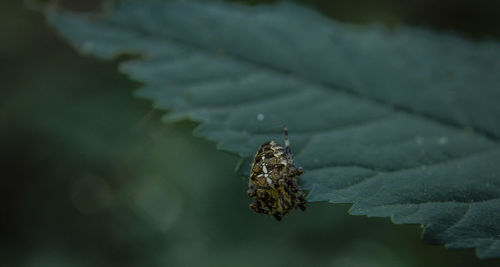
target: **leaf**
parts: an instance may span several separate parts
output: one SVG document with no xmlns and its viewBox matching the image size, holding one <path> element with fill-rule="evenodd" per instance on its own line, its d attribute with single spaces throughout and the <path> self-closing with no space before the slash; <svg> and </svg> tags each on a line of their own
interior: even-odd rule
<svg viewBox="0 0 500 267">
<path fill-rule="evenodd" d="M 454 36 L 403 27 L 391 32 L 379 26 L 352 26 L 333 22 L 307 9 L 289 4 L 271 6 L 249 7 L 220 3 L 184 2 L 125 2 L 108 14 L 84 15 L 48 10 L 48 17 L 60 33 L 84 53 L 110 59 L 121 54 L 139 54 L 141 58 L 123 63 L 121 69 L 133 79 L 145 83 L 137 95 L 153 100 L 156 108 L 171 111 L 163 117 L 165 121 L 191 119 L 201 122 L 195 134 L 217 142 L 220 148 L 242 156 L 241 171 L 248 174 L 248 164 L 259 145 L 269 140 L 282 141 L 282 125 L 288 125 L 296 164 L 305 167 L 301 182 L 309 192 L 309 201 L 329 201 L 333 203 L 354 203 L 350 214 L 389 217 L 396 223 L 422 224 L 424 228 L 423 238 L 433 244 L 444 244 L 450 248 L 477 248 L 478 257 L 486 259 L 500 257 L 500 152 L 498 141 L 500 134 L 500 75 L 500 46 L 492 42 L 474 43 Z"/>
</svg>

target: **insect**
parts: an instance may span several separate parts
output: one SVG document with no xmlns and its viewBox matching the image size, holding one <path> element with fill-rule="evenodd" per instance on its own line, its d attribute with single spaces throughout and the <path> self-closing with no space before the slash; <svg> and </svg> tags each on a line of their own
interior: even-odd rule
<svg viewBox="0 0 500 267">
<path fill-rule="evenodd" d="M 258 213 L 263 213 L 275 217 L 278 221 L 282 219 L 284 215 L 295 208 L 299 208 L 304 211 L 306 209 L 305 205 L 306 201 L 300 188 L 297 183 L 297 179 L 302 173 L 302 168 L 295 167 L 293 163 L 287 129 L 288 128 L 284 127 L 284 135 L 285 149 L 273 141 L 267 142 L 260 146 L 251 166 L 251 172 L 248 187 L 248 196 L 256 200 L 250 205 L 250 209 Z"/>
</svg>

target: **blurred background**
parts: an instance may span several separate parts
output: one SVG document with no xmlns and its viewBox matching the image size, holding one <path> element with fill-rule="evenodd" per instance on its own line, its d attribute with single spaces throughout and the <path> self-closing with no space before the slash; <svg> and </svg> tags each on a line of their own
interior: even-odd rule
<svg viewBox="0 0 500 267">
<path fill-rule="evenodd" d="M 246 194 L 246 178 L 237 176 L 233 170 L 239 158 L 217 150 L 214 144 L 190 135 L 196 124 L 189 122 L 166 124 L 160 122 L 161 112 L 153 111 L 150 102 L 132 97 L 133 91 L 140 86 L 116 71 L 120 60 L 105 62 L 80 55 L 60 39 L 46 25 L 42 15 L 24 8 L 22 1 L 0 1 L 0 85 L 0 153 L 2 170 L 0 191 L 1 211 L 0 266 L 317 266 L 500 266 L 500 260 L 482 261 L 475 257 L 473 250 L 451 251 L 439 246 L 429 246 L 420 240 L 420 225 L 393 225 L 389 219 L 371 218 L 347 215 L 348 205 L 335 205 L 324 203 L 309 203 L 307 212 L 293 212 L 280 223 L 269 217 L 251 213 L 248 207 L 249 200 Z M 399 1 L 380 0 L 326 1 L 298 1 L 338 20 L 355 23 L 382 23 L 392 28 L 402 25 L 420 26 L 447 32 L 454 32 L 472 40 L 500 39 L 500 2 L 486 1 L 439 1 L 423 0 Z M 60 1 L 69 8 L 77 10 L 91 10 L 97 6 L 98 0 Z M 254 4 L 274 1 L 236 1 Z"/>
</svg>

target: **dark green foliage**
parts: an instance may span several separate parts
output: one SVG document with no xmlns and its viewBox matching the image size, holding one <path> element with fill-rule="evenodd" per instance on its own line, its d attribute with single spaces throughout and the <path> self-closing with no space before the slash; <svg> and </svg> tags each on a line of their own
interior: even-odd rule
<svg viewBox="0 0 500 267">
<path fill-rule="evenodd" d="M 328 201 L 336 203 L 354 203 L 351 214 L 390 217 L 396 223 L 411 223 L 424 225 L 424 240 L 454 248 L 476 248 L 480 258 L 500 258 L 500 153 L 498 142 L 500 135 L 500 75 L 500 45 L 490 42 L 474 43 L 455 37 L 418 29 L 400 28 L 390 32 L 378 26 L 358 27 L 335 23 L 309 10 L 291 5 L 264 6 L 251 8 L 237 5 L 191 3 L 142 3 L 126 2 L 108 14 L 97 16 L 85 16 L 48 10 L 48 17 L 60 33 L 83 52 L 104 58 L 112 58 L 122 54 L 140 55 L 141 59 L 125 62 L 120 69 L 133 79 L 145 83 L 137 95 L 153 100 L 156 108 L 170 110 L 163 120 L 172 121 L 187 118 L 201 122 L 195 134 L 217 142 L 220 148 L 237 154 L 243 158 L 241 172 L 248 175 L 249 161 L 259 146 L 267 140 L 281 140 L 281 130 L 284 123 L 289 127 L 295 161 L 305 169 L 301 181 L 309 193 L 309 201 Z"/>
</svg>

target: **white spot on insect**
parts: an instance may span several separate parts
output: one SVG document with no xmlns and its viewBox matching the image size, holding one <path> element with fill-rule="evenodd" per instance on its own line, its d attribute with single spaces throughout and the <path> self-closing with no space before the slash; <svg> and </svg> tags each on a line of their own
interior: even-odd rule
<svg viewBox="0 0 500 267">
<path fill-rule="evenodd" d="M 438 142 L 439 145 L 444 145 L 448 143 L 448 138 L 443 136 L 441 137 L 439 137 L 437 142 Z"/>
<path fill-rule="evenodd" d="M 273 184 L 271 179 L 270 178 L 266 178 L 267 183 L 272 186 Z"/>
<path fill-rule="evenodd" d="M 263 121 L 265 117 L 265 115 L 261 113 L 257 114 L 257 120 L 259 121 Z"/>
<path fill-rule="evenodd" d="M 268 172 L 266 165 L 263 165 L 262 169 L 263 169 L 264 174 L 267 174 Z"/>
</svg>

